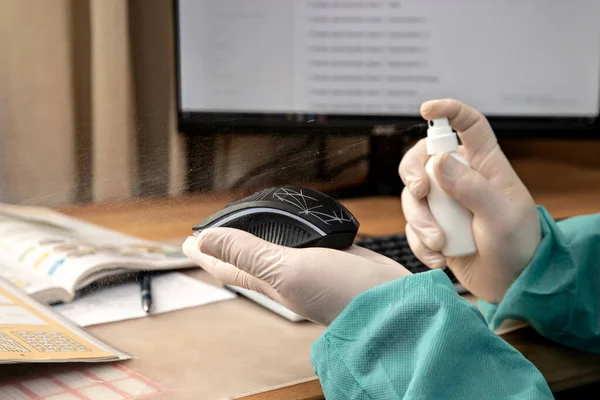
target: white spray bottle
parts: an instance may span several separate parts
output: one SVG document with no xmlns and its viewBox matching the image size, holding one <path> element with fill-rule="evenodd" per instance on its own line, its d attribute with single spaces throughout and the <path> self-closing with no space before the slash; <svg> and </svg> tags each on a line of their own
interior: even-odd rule
<svg viewBox="0 0 600 400">
<path fill-rule="evenodd" d="M 476 252 L 476 245 L 474 240 L 472 227 L 473 215 L 470 211 L 449 196 L 439 185 L 433 171 L 433 162 L 435 154 L 448 153 L 466 166 L 470 167 L 469 163 L 456 152 L 458 148 L 458 140 L 449 123 L 448 119 L 442 118 L 429 121 L 426 143 L 427 153 L 431 156 L 426 165 L 426 171 L 430 179 L 430 188 L 427 198 L 429 209 L 441 228 L 446 238 L 446 243 L 441 252 L 446 257 L 466 256 Z"/>
</svg>

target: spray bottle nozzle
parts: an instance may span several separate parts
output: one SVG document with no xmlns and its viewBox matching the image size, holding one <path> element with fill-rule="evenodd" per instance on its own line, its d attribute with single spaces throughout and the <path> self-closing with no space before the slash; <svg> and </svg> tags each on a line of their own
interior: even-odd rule
<svg viewBox="0 0 600 400">
<path fill-rule="evenodd" d="M 431 119 L 428 124 L 429 126 L 427 133 L 427 139 L 426 141 L 428 154 L 438 154 L 438 153 L 455 151 L 458 146 L 458 140 L 447 118 Z"/>
<path fill-rule="evenodd" d="M 443 128 L 449 128 L 451 129 L 448 118 L 437 118 L 439 119 L 434 119 L 429 121 L 429 126 L 433 128 L 434 127 L 438 129 Z"/>
<path fill-rule="evenodd" d="M 454 133 L 447 118 L 440 118 L 434 119 L 429 121 L 428 136 L 431 137 L 437 137 L 451 134 L 455 134 Z"/>
</svg>

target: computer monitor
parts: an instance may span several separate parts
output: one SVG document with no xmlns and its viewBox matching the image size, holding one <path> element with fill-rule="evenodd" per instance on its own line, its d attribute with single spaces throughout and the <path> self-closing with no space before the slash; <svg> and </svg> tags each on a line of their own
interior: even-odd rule
<svg viewBox="0 0 600 400">
<path fill-rule="evenodd" d="M 176 4 L 178 106 L 180 131 L 190 134 L 224 132 L 305 132 L 358 133 L 369 132 L 374 125 L 405 125 L 419 119 L 419 104 L 428 99 L 451 97 L 469 103 L 486 114 L 500 135 L 597 136 L 600 102 L 600 0 L 549 1 L 543 0 L 502 1 L 460 0 L 438 1 L 406 0 L 393 1 L 357 0 L 178 0 Z"/>
</svg>

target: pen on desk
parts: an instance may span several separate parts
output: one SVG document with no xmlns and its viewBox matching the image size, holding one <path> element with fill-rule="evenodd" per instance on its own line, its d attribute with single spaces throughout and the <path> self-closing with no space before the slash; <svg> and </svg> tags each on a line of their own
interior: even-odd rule
<svg viewBox="0 0 600 400">
<path fill-rule="evenodd" d="M 141 297 L 142 307 L 146 313 L 150 313 L 152 306 L 152 298 L 150 280 L 150 273 L 146 272 L 142 272 L 140 281 Z"/>
</svg>

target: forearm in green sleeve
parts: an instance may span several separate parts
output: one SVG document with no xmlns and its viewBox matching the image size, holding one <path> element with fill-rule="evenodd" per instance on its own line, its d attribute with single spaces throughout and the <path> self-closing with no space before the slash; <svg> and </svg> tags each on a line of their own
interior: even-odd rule
<svg viewBox="0 0 600 400">
<path fill-rule="evenodd" d="M 436 270 L 406 277 L 372 289 L 355 298 L 312 346 L 311 359 L 313 367 L 320 380 L 327 399 L 468 399 L 551 399 L 552 395 L 541 373 L 517 351 L 488 328 L 480 312 L 470 303 L 459 296 L 450 281 L 442 271 Z"/>
<path fill-rule="evenodd" d="M 544 208 L 538 207 L 543 233 L 542 240 L 533 259 L 509 289 L 500 304 L 491 304 L 480 300 L 479 305 L 491 328 L 495 329 L 505 320 L 519 320 L 528 323 L 542 335 L 549 339 L 574 348 L 592 352 L 600 352 L 600 214 L 576 217 L 556 223 Z"/>
</svg>

